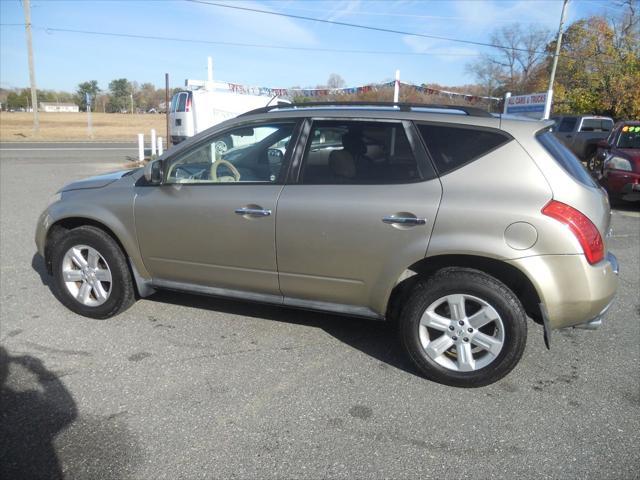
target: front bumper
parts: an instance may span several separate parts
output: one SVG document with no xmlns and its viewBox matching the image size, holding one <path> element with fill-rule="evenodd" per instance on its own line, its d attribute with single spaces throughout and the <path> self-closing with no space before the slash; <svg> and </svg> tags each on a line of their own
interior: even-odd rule
<svg viewBox="0 0 640 480">
<path fill-rule="evenodd" d="M 614 254 L 608 253 L 605 259 L 591 266 L 583 255 L 547 255 L 528 257 L 511 261 L 512 265 L 521 270 L 534 284 L 545 310 L 549 328 L 556 329 L 580 325 L 584 328 L 596 328 L 613 301 L 618 285 L 618 263 Z"/>
</svg>

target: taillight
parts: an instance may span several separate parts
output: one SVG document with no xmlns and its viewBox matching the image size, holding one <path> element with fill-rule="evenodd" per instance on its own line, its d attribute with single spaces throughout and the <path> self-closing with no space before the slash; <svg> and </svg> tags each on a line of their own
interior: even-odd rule
<svg viewBox="0 0 640 480">
<path fill-rule="evenodd" d="M 191 95 L 188 95 L 186 102 L 185 108 L 185 112 L 190 112 L 191 106 L 191 102 L 192 98 Z"/>
<path fill-rule="evenodd" d="M 555 219 L 569 227 L 569 228 L 578 240 L 589 263 L 594 264 L 600 261 L 604 258 L 604 244 L 601 235 L 596 227 L 584 214 L 570 206 L 552 199 L 542 210 L 543 214 Z"/>
</svg>

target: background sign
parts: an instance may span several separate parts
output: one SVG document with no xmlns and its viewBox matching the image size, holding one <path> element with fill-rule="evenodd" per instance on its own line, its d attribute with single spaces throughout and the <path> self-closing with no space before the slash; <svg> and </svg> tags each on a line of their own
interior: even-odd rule
<svg viewBox="0 0 640 480">
<path fill-rule="evenodd" d="M 547 93 L 536 93 L 527 95 L 511 96 L 507 99 L 504 113 L 511 114 L 521 115 L 533 118 L 541 119 L 543 116 Z"/>
</svg>

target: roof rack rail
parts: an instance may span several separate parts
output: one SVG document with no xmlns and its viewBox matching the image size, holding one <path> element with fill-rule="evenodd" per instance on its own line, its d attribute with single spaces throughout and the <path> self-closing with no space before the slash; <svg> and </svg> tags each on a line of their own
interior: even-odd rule
<svg viewBox="0 0 640 480">
<path fill-rule="evenodd" d="M 431 109 L 461 111 L 469 116 L 482 117 L 492 117 L 492 114 L 480 108 L 454 105 L 431 104 L 409 103 L 377 102 L 373 102 L 357 101 L 353 102 L 343 101 L 335 102 L 317 102 L 295 103 L 266 106 L 243 113 L 239 116 L 271 112 L 269 111 L 283 109 L 287 110 L 300 108 L 317 107 L 375 107 L 396 108 L 404 112 L 408 112 L 414 109 Z"/>
</svg>

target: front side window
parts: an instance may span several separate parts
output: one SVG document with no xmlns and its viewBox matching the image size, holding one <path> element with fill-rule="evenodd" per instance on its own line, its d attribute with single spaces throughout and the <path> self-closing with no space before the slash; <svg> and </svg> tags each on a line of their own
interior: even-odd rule
<svg viewBox="0 0 640 480">
<path fill-rule="evenodd" d="M 188 98 L 188 94 L 187 92 L 183 92 L 179 94 L 177 103 L 176 112 L 185 112 L 187 99 Z"/>
<path fill-rule="evenodd" d="M 190 150 L 177 156 L 167 167 L 165 183 L 235 183 L 239 182 L 266 183 L 276 183 L 280 179 L 286 155 L 290 146 L 290 140 L 296 123 L 278 123 L 239 127 L 212 137 Z"/>
<path fill-rule="evenodd" d="M 303 163 L 302 182 L 308 184 L 392 184 L 417 182 L 422 179 L 415 156 L 402 124 L 394 122 L 319 121 L 313 123 Z"/>
</svg>

